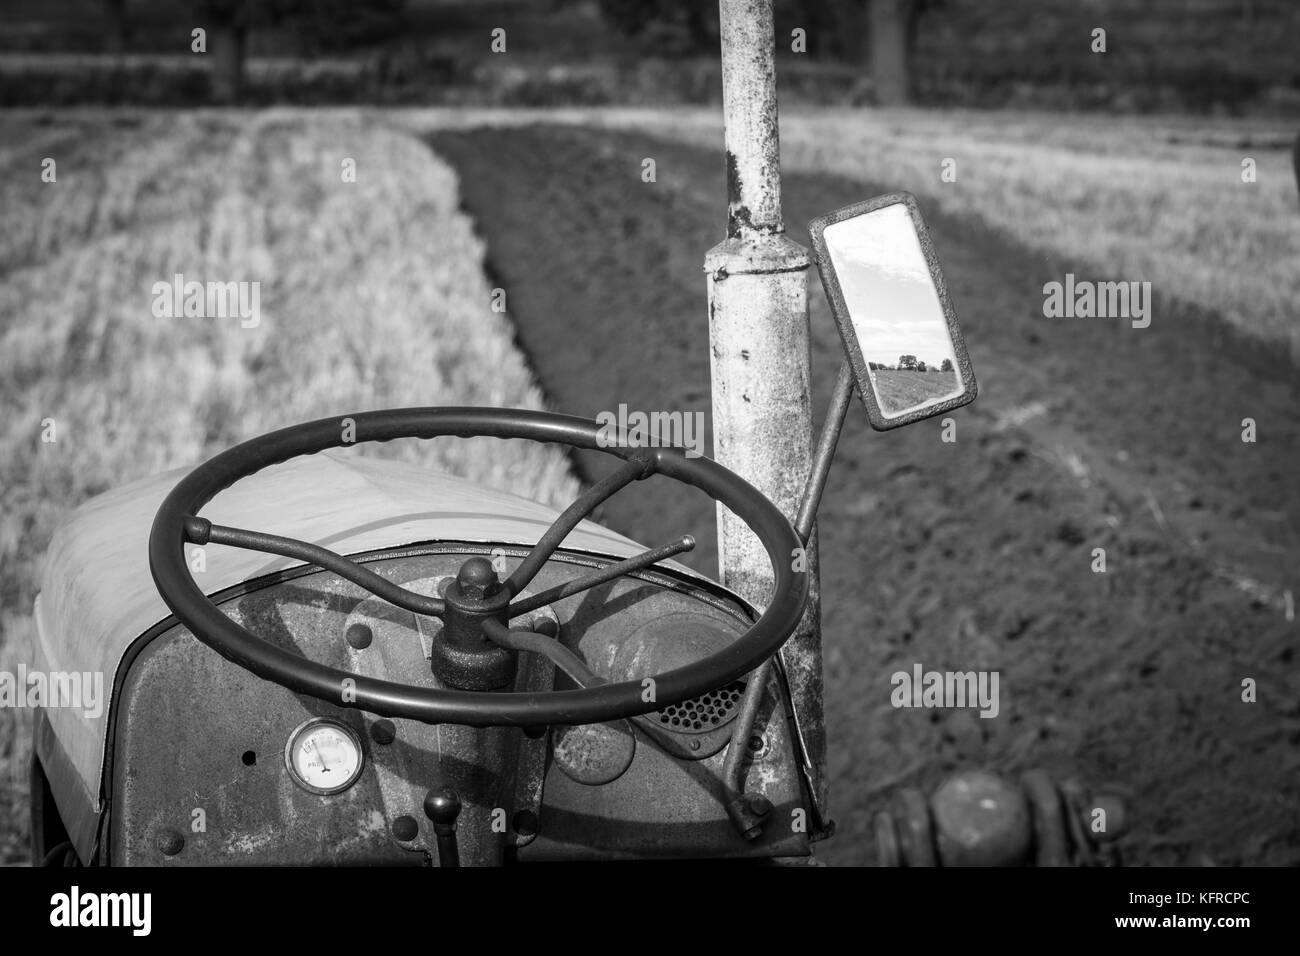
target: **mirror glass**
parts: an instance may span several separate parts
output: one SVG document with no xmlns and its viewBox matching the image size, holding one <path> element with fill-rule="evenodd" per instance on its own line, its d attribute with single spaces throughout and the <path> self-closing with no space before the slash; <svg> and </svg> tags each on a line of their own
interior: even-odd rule
<svg viewBox="0 0 1300 956">
<path fill-rule="evenodd" d="M 921 240 L 925 230 L 913 202 L 901 199 L 881 205 L 874 201 L 833 214 L 813 225 L 823 276 L 861 389 L 871 388 L 875 402 L 866 402 L 874 425 L 888 427 L 920 419 L 965 402 L 974 397 L 973 382 L 963 380 L 962 369 L 970 367 L 954 319 L 939 292 L 941 280 Z M 833 270 L 834 283 L 826 282 L 825 269 Z"/>
</svg>

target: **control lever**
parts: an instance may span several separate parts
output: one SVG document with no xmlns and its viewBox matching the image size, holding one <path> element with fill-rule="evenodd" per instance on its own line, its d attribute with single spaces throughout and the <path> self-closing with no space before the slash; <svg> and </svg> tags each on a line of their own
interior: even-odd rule
<svg viewBox="0 0 1300 956">
<path fill-rule="evenodd" d="M 456 829 L 456 822 L 462 807 L 461 801 L 455 791 L 448 788 L 438 791 L 430 790 L 426 795 L 423 805 L 425 813 L 433 824 L 438 850 L 440 867 L 460 867 Z"/>
</svg>

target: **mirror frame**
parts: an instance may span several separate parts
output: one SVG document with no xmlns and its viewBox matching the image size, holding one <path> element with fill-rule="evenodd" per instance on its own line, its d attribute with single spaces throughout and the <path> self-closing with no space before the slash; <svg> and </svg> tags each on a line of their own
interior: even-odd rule
<svg viewBox="0 0 1300 956">
<path fill-rule="evenodd" d="M 915 195 L 901 190 L 841 208 L 812 220 L 808 227 L 814 251 L 814 259 L 862 400 L 866 407 L 872 428 L 879 431 L 889 430 L 927 419 L 970 403 L 977 397 L 978 387 L 971 363 L 931 238 L 923 220 Z M 824 231 L 830 225 L 900 203 L 905 206 L 915 229 L 947 324 L 963 386 L 963 392 L 940 402 L 888 417 L 882 413 L 852 321 L 825 242 Z"/>
</svg>

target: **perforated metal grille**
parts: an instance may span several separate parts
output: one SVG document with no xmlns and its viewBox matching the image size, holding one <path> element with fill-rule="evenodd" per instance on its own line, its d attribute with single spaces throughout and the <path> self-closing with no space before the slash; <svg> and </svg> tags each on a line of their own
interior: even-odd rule
<svg viewBox="0 0 1300 956">
<path fill-rule="evenodd" d="M 672 731 L 684 733 L 701 733 L 719 728 L 734 717 L 745 688 L 745 682 L 739 680 L 711 692 L 665 708 L 656 713 L 659 723 Z"/>
</svg>

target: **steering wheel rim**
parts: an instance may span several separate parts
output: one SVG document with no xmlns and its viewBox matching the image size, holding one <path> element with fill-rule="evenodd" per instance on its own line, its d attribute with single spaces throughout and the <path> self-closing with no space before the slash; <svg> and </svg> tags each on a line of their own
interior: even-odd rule
<svg viewBox="0 0 1300 956">
<path fill-rule="evenodd" d="M 697 696 L 750 673 L 777 652 L 797 626 L 809 595 L 807 571 L 795 570 L 794 552 L 804 546 L 793 528 L 776 506 L 740 477 L 707 457 L 688 458 L 681 449 L 601 445 L 602 426 L 586 419 L 540 411 L 478 407 L 424 407 L 367 412 L 315 420 L 259 436 L 216 455 L 187 474 L 165 498 L 154 519 L 149 540 L 150 573 L 164 602 L 195 637 L 230 661 L 273 683 L 333 704 L 385 716 L 470 726 L 517 726 L 596 723 L 648 713 Z M 419 687 L 353 674 L 290 652 L 261 639 L 226 616 L 197 586 L 185 562 L 186 523 L 223 489 L 272 465 L 332 448 L 404 438 L 430 439 L 438 437 L 489 437 L 522 439 L 600 451 L 625 459 L 651 459 L 655 472 L 696 487 L 734 512 L 756 534 L 772 562 L 775 578 L 773 598 L 754 624 L 726 648 L 695 663 L 655 676 L 655 699 L 645 701 L 640 679 L 573 690 L 526 692 L 477 691 Z M 353 441 L 344 441 L 343 421 L 351 419 Z"/>
</svg>

